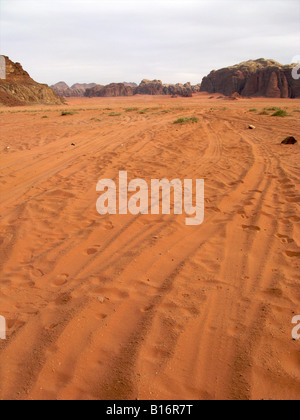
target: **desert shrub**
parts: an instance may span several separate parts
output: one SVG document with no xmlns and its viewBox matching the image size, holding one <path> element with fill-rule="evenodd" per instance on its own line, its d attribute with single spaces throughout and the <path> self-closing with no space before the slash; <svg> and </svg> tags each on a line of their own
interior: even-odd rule
<svg viewBox="0 0 300 420">
<path fill-rule="evenodd" d="M 134 108 L 125 108 L 125 112 L 132 112 L 137 111 L 140 109 L 136 107 L 132 107 Z"/>
<path fill-rule="evenodd" d="M 49 117 L 45 115 L 40 118 L 44 119 Z"/>
<path fill-rule="evenodd" d="M 266 110 L 264 110 L 260 112 L 259 115 L 269 115 L 269 112 Z"/>
<path fill-rule="evenodd" d="M 272 114 L 272 116 L 277 117 L 284 117 L 288 116 L 288 114 L 286 110 L 278 109 L 277 111 Z"/>
<path fill-rule="evenodd" d="M 277 107 L 270 107 L 268 108 L 264 108 L 265 110 L 270 111 L 276 111 L 281 109 Z"/>
<path fill-rule="evenodd" d="M 117 113 L 113 112 L 108 115 L 112 117 L 123 115 L 121 113 Z"/>
<path fill-rule="evenodd" d="M 253 108 L 248 111 L 250 112 L 257 112 L 257 109 Z"/>
<path fill-rule="evenodd" d="M 185 124 L 192 123 L 196 123 L 200 120 L 196 117 L 184 117 L 180 118 L 175 121 L 174 120 L 174 124 Z"/>
<path fill-rule="evenodd" d="M 73 115 L 76 113 L 72 111 L 62 111 L 61 114 L 61 116 Z"/>
</svg>

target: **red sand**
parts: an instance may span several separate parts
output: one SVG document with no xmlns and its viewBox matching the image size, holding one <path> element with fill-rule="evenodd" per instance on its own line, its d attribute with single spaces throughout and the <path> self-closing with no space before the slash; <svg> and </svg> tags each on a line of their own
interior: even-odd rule
<svg viewBox="0 0 300 420">
<path fill-rule="evenodd" d="M 300 399 L 300 342 L 292 341 L 292 316 L 300 314 L 299 262 L 300 242 L 300 203 L 299 146 L 280 146 L 281 141 L 289 135 L 300 138 L 300 100 L 210 100 L 204 94 L 189 99 L 160 97 L 72 99 L 66 107 L 0 108 L 0 187 L 1 191 L 0 218 L 0 314 L 6 317 L 8 328 L 6 341 L 0 341 L 0 399 Z M 117 178 L 119 170 L 127 170 L 130 178 L 195 178 L 206 178 L 205 221 L 202 226 L 186 227 L 183 216 L 100 216 L 96 211 L 96 183 L 102 178 Z M 282 118 L 258 115 L 263 107 L 286 106 L 291 117 Z M 200 123 L 177 126 L 172 121 L 185 116 L 197 116 Z M 129 107 L 152 108 L 143 114 L 123 111 Z M 62 117 L 60 109 L 78 109 L 76 114 Z M 120 116 L 109 116 L 110 112 L 122 112 Z M 249 123 L 257 127 L 254 131 L 248 129 Z M 259 112 L 248 112 L 255 107 Z"/>
</svg>

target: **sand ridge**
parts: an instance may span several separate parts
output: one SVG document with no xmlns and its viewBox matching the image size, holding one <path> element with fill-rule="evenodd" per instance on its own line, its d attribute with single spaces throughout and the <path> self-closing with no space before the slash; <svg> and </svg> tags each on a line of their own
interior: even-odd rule
<svg viewBox="0 0 300 420">
<path fill-rule="evenodd" d="M 280 142 L 289 135 L 300 138 L 300 100 L 259 99 L 234 101 L 211 99 L 202 94 L 189 98 L 154 97 L 70 99 L 67 106 L 57 107 L 0 108 L 0 195 L 0 314 L 7 318 L 7 341 L 0 341 L 0 399 L 300 399 L 299 342 L 291 341 L 292 317 L 300 312 L 299 276 L 300 226 L 299 145 L 281 147 Z M 103 178 L 117 179 L 120 170 L 126 170 L 130 179 L 141 178 L 148 182 L 154 178 L 205 178 L 205 221 L 202 226 L 186 227 L 183 215 L 130 215 L 100 216 L 96 211 L 96 183 Z M 289 117 L 279 118 L 259 114 L 263 107 L 287 107 Z M 195 116 L 200 120 L 197 124 L 174 125 L 174 119 Z M 74 115 L 60 116 L 63 109 L 74 110 Z M 257 129 L 249 131 L 248 124 L 253 124 Z"/>
</svg>

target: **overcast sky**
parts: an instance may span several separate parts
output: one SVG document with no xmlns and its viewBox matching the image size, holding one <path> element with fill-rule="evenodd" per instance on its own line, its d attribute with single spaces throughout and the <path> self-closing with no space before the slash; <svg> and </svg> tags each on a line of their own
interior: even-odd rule
<svg viewBox="0 0 300 420">
<path fill-rule="evenodd" d="M 201 82 L 202 77 L 212 70 L 235 64 L 248 59 L 265 58 L 272 58 L 284 64 L 290 64 L 294 56 L 300 55 L 300 0 L 158 0 L 108 0 L 0 0 L 0 54 L 7 55 L 14 61 L 20 62 L 33 78 L 40 82 L 52 84 L 63 80 L 70 85 L 76 82 L 96 82 L 102 84 L 113 82 L 131 81 L 139 83 L 143 78 L 159 79 L 166 83 L 185 82 L 190 81 L 194 84 Z"/>
</svg>

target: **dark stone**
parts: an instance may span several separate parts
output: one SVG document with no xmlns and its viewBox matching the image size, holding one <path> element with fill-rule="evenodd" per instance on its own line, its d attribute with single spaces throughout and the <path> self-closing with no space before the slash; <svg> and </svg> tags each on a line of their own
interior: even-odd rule
<svg viewBox="0 0 300 420">
<path fill-rule="evenodd" d="M 297 140 L 292 136 L 290 136 L 288 137 L 281 142 L 281 144 L 290 145 L 296 144 L 297 142 Z"/>
</svg>

